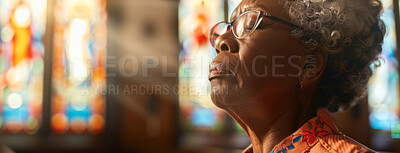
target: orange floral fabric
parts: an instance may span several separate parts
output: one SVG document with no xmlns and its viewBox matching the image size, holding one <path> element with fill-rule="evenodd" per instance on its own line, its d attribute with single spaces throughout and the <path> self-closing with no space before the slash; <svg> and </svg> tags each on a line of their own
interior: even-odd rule
<svg viewBox="0 0 400 153">
<path fill-rule="evenodd" d="M 330 153 L 368 153 L 375 152 L 370 149 L 366 147 L 352 139 L 339 132 L 337 128 L 330 119 L 330 118 L 322 113 L 307 122 L 299 129 L 294 133 L 286 138 L 276 145 L 270 153 Z M 251 145 L 242 152 L 244 153 L 253 153 Z"/>
</svg>

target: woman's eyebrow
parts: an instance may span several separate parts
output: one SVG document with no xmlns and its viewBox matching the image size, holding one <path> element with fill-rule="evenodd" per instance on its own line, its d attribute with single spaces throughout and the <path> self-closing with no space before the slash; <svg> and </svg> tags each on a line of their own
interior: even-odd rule
<svg viewBox="0 0 400 153">
<path fill-rule="evenodd" d="M 248 6 L 250 7 L 246 7 L 243 9 L 238 9 L 233 12 L 231 18 L 230 17 L 230 22 L 231 22 L 235 19 L 241 14 L 247 11 L 254 10 L 259 10 L 265 12 L 267 11 L 265 10 L 269 10 L 267 8 L 263 6 L 264 7 L 256 6 Z"/>
<path fill-rule="evenodd" d="M 265 12 L 269 12 L 266 10 L 269 10 L 268 7 L 265 6 L 260 4 L 256 4 L 252 6 L 245 6 L 241 8 L 236 8 L 232 14 L 229 22 L 233 22 L 234 18 L 235 19 L 241 14 L 247 11 L 254 10 L 259 10 Z M 239 7 L 241 7 L 240 5 Z"/>
<path fill-rule="evenodd" d="M 236 13 L 240 10 L 236 9 L 232 14 L 229 22 L 233 22 L 234 18 L 235 20 L 239 14 L 240 13 Z"/>
<path fill-rule="evenodd" d="M 252 7 L 248 7 L 244 8 L 243 12 L 249 11 L 252 10 L 256 10 L 265 11 L 265 9 L 261 7 L 257 6 L 250 6 Z"/>
</svg>

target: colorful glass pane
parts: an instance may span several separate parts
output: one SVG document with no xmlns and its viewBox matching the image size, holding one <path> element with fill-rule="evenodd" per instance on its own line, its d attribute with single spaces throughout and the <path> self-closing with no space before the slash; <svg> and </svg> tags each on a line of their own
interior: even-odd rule
<svg viewBox="0 0 400 153">
<path fill-rule="evenodd" d="M 180 54 L 180 64 L 179 73 L 180 77 L 179 81 L 180 89 L 180 94 L 179 98 L 180 102 L 180 106 L 183 122 L 183 126 L 186 131 L 198 131 L 198 130 L 215 132 L 221 129 L 224 116 L 224 112 L 215 108 L 210 98 L 210 85 L 208 79 L 208 65 L 216 55 L 215 52 L 208 42 L 209 38 L 209 33 L 212 26 L 218 22 L 224 19 L 223 5 L 224 6 L 223 0 L 181 0 L 179 8 L 179 32 L 180 42 L 182 45 L 182 50 Z"/>
<path fill-rule="evenodd" d="M 395 17 L 393 9 L 393 0 L 383 0 L 384 13 L 382 14 L 381 18 L 384 22 L 387 28 L 387 33 L 384 40 L 382 55 L 381 66 L 377 69 L 374 70 L 374 74 L 370 81 L 369 88 L 369 105 L 371 110 L 370 119 L 370 124 L 373 129 L 390 131 L 394 127 L 398 124 L 399 120 L 395 112 L 398 112 L 398 106 L 399 98 L 398 100 L 399 80 L 398 72 L 397 70 L 398 62 L 395 57 L 396 45 Z"/>
<path fill-rule="evenodd" d="M 1 130 L 7 133 L 21 133 L 34 134 L 38 129 L 41 123 L 42 107 L 43 82 L 44 66 L 44 47 L 42 41 L 45 32 L 46 22 L 46 14 L 47 0 L 33 0 L 29 1 L 15 0 L 0 0 L 0 33 L 1 35 L 0 44 L 0 126 Z"/>
<path fill-rule="evenodd" d="M 396 116 L 394 119 L 394 120 L 391 125 L 391 130 L 392 138 L 400 139 L 400 123 L 399 116 Z M 394 27 L 393 28 L 400 26 L 400 23 L 396 23 Z M 398 12 L 394 12 L 397 13 L 400 18 L 400 11 Z M 399 4 L 398 9 L 400 8 L 400 2 Z M 397 31 L 397 35 L 398 33 L 400 31 Z M 400 40 L 397 40 L 398 43 Z M 400 110 L 396 110 L 397 112 Z M 399 108 L 398 105 L 397 108 Z M 398 35 L 397 38 L 399 37 Z M 398 85 L 397 88 L 398 90 Z"/>
<path fill-rule="evenodd" d="M 107 16 L 105 0 L 56 0 L 54 11 L 55 18 L 54 29 L 53 71 L 52 77 L 52 85 L 53 91 L 52 100 L 51 123 L 53 132 L 58 133 L 88 133 L 96 134 L 100 133 L 104 130 L 105 100 L 105 94 L 102 89 L 105 89 L 106 81 L 106 74 L 105 65 L 107 29 L 106 24 Z"/>
</svg>

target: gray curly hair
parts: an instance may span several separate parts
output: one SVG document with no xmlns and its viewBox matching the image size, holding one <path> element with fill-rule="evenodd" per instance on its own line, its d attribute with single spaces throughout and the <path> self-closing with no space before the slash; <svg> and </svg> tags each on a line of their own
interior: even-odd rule
<svg viewBox="0 0 400 153">
<path fill-rule="evenodd" d="M 359 101 L 365 100 L 367 83 L 372 74 L 372 69 L 370 65 L 379 66 L 378 55 L 381 53 L 383 40 L 385 33 L 385 26 L 380 17 L 382 10 L 382 3 L 378 0 L 281 0 L 281 4 L 283 5 L 285 14 L 296 24 L 300 27 L 292 30 L 291 34 L 299 39 L 303 40 L 305 52 L 321 51 L 328 54 L 328 59 L 327 64 L 318 86 L 317 92 L 314 97 L 314 101 L 318 107 L 326 107 L 332 112 L 348 109 Z"/>
</svg>

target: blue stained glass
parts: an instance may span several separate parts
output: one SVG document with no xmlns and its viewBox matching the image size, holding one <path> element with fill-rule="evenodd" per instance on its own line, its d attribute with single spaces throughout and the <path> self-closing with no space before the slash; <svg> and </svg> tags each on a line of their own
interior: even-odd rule
<svg viewBox="0 0 400 153">
<path fill-rule="evenodd" d="M 88 121 L 90 116 L 90 108 L 87 106 L 83 106 L 81 109 L 80 107 L 77 111 L 77 108 L 70 105 L 68 108 L 68 110 L 66 114 L 67 114 L 67 118 L 70 120 L 72 120 L 76 118 L 80 118 L 86 120 L 84 121 Z"/>
<path fill-rule="evenodd" d="M 209 127 L 213 126 L 216 122 L 215 115 L 212 110 L 208 109 L 200 108 L 194 110 L 192 115 L 193 119 L 192 121 L 194 125 L 199 126 L 205 126 Z"/>
<path fill-rule="evenodd" d="M 28 117 L 29 115 L 28 111 L 28 107 L 25 105 L 22 106 L 16 109 L 12 108 L 8 107 L 10 106 L 5 106 L 4 109 L 3 115 L 3 119 L 9 121 L 16 121 L 21 122 L 25 121 Z"/>
</svg>

